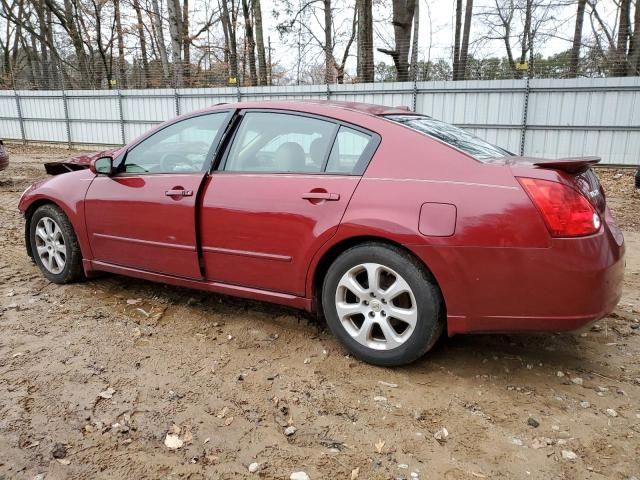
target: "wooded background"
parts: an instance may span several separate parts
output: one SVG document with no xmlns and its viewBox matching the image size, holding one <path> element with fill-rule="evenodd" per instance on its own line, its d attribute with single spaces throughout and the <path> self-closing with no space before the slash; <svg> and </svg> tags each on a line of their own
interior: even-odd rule
<svg viewBox="0 0 640 480">
<path fill-rule="evenodd" d="M 638 76 L 640 72 L 640 0 L 584 0 L 555 2 L 550 0 L 490 0 L 479 5 L 472 0 L 454 0 L 450 55 L 446 58 L 431 58 L 433 27 L 428 41 L 420 41 L 419 25 L 431 25 L 432 10 L 441 2 L 419 0 L 279 0 L 247 0 L 0 0 L 0 89 L 104 89 L 290 85 L 295 84 L 331 84 L 400 81 L 469 80 Z M 566 49 L 549 54 L 545 46 L 552 37 L 565 39 Z M 276 32 L 264 32 L 265 14 L 276 23 Z"/>
</svg>

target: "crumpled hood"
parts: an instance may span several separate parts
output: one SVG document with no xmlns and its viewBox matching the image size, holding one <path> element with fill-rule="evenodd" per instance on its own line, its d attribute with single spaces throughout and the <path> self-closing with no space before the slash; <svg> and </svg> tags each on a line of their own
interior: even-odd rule
<svg viewBox="0 0 640 480">
<path fill-rule="evenodd" d="M 48 175 L 56 175 L 89 168 L 91 161 L 102 156 L 111 156 L 115 157 L 123 147 L 117 147 L 112 149 L 102 151 L 92 154 L 87 154 L 76 156 L 64 161 L 50 162 L 43 164 Z"/>
</svg>

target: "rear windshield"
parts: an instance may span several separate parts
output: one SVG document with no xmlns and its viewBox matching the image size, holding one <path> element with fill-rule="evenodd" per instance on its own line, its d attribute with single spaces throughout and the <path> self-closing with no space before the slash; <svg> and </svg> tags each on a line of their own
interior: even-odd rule
<svg viewBox="0 0 640 480">
<path fill-rule="evenodd" d="M 415 115 L 388 115 L 386 118 L 409 127 L 421 133 L 428 135 L 437 139 L 470 155 L 478 160 L 485 160 L 498 157 L 513 156 L 513 154 L 504 149 L 489 143 L 469 133 L 462 129 L 427 116 Z"/>
</svg>

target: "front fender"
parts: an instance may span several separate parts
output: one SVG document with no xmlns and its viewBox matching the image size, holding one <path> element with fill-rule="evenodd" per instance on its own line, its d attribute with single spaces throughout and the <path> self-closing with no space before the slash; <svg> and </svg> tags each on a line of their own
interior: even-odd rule
<svg viewBox="0 0 640 480">
<path fill-rule="evenodd" d="M 62 175 L 47 177 L 32 184 L 22 195 L 19 201 L 18 207 L 25 217 L 26 221 L 25 228 L 25 236 L 28 254 L 31 255 L 28 238 L 29 238 L 30 218 L 33 212 L 38 206 L 48 203 L 52 203 L 61 208 L 72 224 L 84 259 L 92 259 L 92 254 L 87 234 L 84 210 L 84 200 L 88 189 L 95 175 L 88 170 L 81 170 Z"/>
</svg>

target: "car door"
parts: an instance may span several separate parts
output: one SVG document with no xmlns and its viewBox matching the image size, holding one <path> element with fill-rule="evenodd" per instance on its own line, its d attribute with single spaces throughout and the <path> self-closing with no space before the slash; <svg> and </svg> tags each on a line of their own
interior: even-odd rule
<svg viewBox="0 0 640 480">
<path fill-rule="evenodd" d="M 244 111 L 240 123 L 220 165 L 206 181 L 201 212 L 202 250 L 207 280 L 297 295 L 304 295 L 306 273 L 312 256 L 334 233 L 363 172 L 379 141 L 377 135 L 327 119 L 279 111 Z"/>
<path fill-rule="evenodd" d="M 149 271 L 190 278 L 202 278 L 198 255 L 196 232 L 196 204 L 200 187 L 209 169 L 219 141 L 231 115 L 229 110 L 192 116 L 169 125 L 147 137 L 129 149 L 113 176 L 97 176 L 90 185 L 85 202 L 87 230 L 94 260 Z"/>
</svg>

